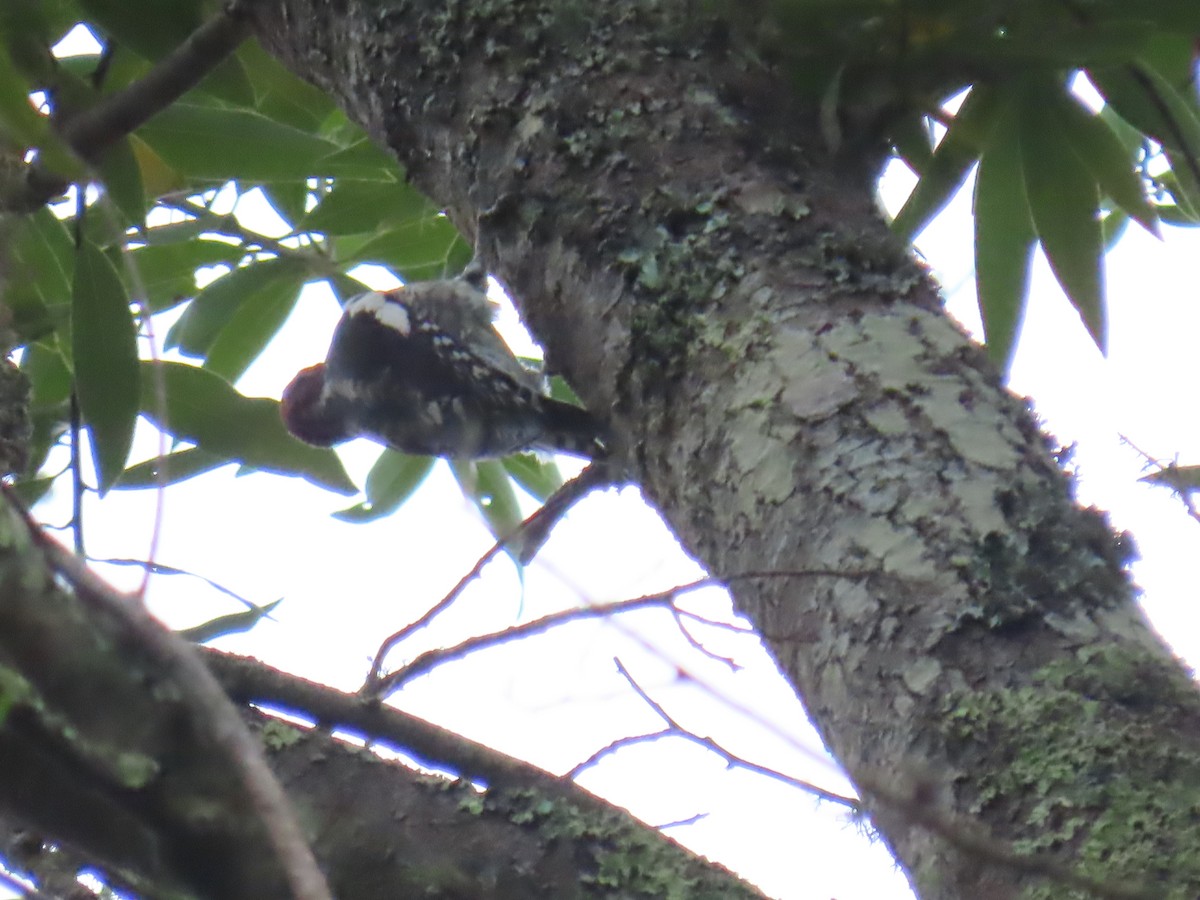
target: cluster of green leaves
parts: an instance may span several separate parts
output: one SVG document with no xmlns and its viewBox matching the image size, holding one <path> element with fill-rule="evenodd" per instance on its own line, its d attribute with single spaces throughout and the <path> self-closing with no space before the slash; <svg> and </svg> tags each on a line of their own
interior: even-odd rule
<svg viewBox="0 0 1200 900">
<path fill-rule="evenodd" d="M 1107 327 L 1103 273 L 1104 255 L 1131 218 L 1156 235 L 1161 221 L 1179 225 L 1200 225 L 1200 107 L 1155 67 L 1141 64 L 1088 72 L 1107 103 L 1098 113 L 1086 108 L 1059 75 L 1037 72 L 999 84 L 981 84 L 972 88 L 937 147 L 906 155 L 921 178 L 892 225 L 899 233 L 911 238 L 941 209 L 977 164 L 974 192 L 975 257 L 977 295 L 990 354 L 999 365 L 1009 364 L 1028 296 L 1028 281 L 1034 246 L 1039 242 L 1061 287 L 1101 351 L 1106 349 Z"/>
<path fill-rule="evenodd" d="M 4 218 L 9 274 L 2 289 L 9 316 L 8 346 L 22 348 L 21 365 L 31 382 L 35 441 L 23 488 L 35 500 L 60 473 L 44 471 L 51 450 L 67 433 L 73 399 L 89 432 L 98 489 L 160 487 L 235 461 L 248 468 L 298 476 L 343 495 L 357 492 L 336 454 L 298 442 L 282 427 L 276 400 L 243 396 L 235 383 L 281 329 L 306 284 L 325 279 L 343 299 L 363 289 L 349 274 L 360 263 L 382 264 L 404 281 L 445 276 L 463 267 L 471 253 L 447 218 L 406 184 L 401 169 L 319 91 L 293 77 L 253 42 L 245 43 L 190 92 L 104 151 L 89 169 L 62 145 L 49 118 L 30 106 L 29 95 L 41 92 L 53 117 L 85 111 L 134 83 L 220 6 L 209 0 L 9 0 L 0 15 L 0 153 L 21 164 L 30 148 L 57 179 L 91 187 L 94 202 Z M 461 483 L 497 533 L 507 533 L 521 518 L 511 479 L 541 498 L 559 486 L 557 469 L 530 456 L 455 467 Z M 349 521 L 366 521 L 393 512 L 423 480 L 433 461 L 385 451 L 365 481 L 364 500 L 339 515 Z M 219 191 L 231 183 L 240 193 L 258 189 L 290 231 L 271 238 L 212 208 Z M 168 455 L 130 464 L 134 426 L 143 416 L 177 442 Z M 78 22 L 85 22 L 104 48 L 100 53 L 55 60 L 49 47 Z M 150 318 L 169 311 L 177 317 L 165 337 L 164 346 L 196 364 L 146 359 Z M 198 290 L 197 271 L 224 271 Z"/>
<path fill-rule="evenodd" d="M 1010 361 L 1026 301 L 1033 248 L 1040 243 L 1062 288 L 1102 352 L 1107 341 L 1102 255 L 1131 218 L 1156 234 L 1160 221 L 1189 226 L 1200 222 L 1200 108 L 1197 103 L 1195 38 L 1200 32 L 1200 3 L 1190 0 L 1132 4 L 1118 0 L 906 0 L 759 0 L 763 12 L 754 25 L 753 46 L 792 74 L 798 91 L 820 103 L 826 136 L 834 146 L 854 136 L 841 133 L 848 126 L 882 129 L 920 180 L 893 225 L 908 240 L 930 222 L 978 164 L 974 201 L 977 290 L 989 352 L 1000 366 Z M 934 139 L 944 99 L 970 91 L 939 142 Z M 1105 101 L 1099 113 L 1088 108 L 1072 90 L 1081 72 Z"/>
</svg>

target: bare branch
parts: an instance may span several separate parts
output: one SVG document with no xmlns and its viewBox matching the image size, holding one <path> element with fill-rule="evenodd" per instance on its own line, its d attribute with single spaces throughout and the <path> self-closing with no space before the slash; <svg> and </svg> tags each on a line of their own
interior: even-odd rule
<svg viewBox="0 0 1200 900">
<path fill-rule="evenodd" d="M 62 136 L 84 160 L 94 161 L 101 151 L 140 126 L 198 84 L 250 34 L 245 2 L 230 2 L 215 16 L 203 24 L 177 47 L 155 64 L 145 76 L 92 107 L 73 116 L 61 125 Z"/>
<path fill-rule="evenodd" d="M 431 650 L 417 656 L 413 661 L 380 679 L 375 689 L 379 696 L 385 695 L 413 679 L 448 661 L 459 659 L 474 651 L 543 633 L 560 625 L 591 618 L 599 618 L 653 606 L 668 606 L 673 602 L 677 588 L 663 593 L 619 601 L 574 608 L 550 614 L 532 621 L 496 632 L 471 637 L 451 647 Z"/>
<path fill-rule="evenodd" d="M 517 526 L 512 533 L 498 540 L 475 564 L 448 593 L 416 621 L 387 637 L 376 652 L 366 681 L 360 692 L 365 695 L 378 697 L 387 692 L 388 687 L 381 684 L 380 675 L 385 657 L 393 648 L 412 634 L 425 627 L 452 604 L 471 582 L 478 578 L 484 567 L 502 552 L 514 546 L 521 548 L 520 558 L 536 553 L 549 530 L 573 503 L 603 480 L 604 467 L 593 464 L 561 488 L 546 503 Z"/>
<path fill-rule="evenodd" d="M 638 684 L 618 658 L 613 660 L 618 670 L 638 695 L 668 726 L 662 731 L 616 741 L 578 765 L 568 773 L 568 777 L 575 778 L 583 771 L 599 762 L 603 757 L 629 744 L 648 742 L 671 736 L 683 738 L 721 756 L 729 766 L 741 768 L 769 777 L 812 794 L 819 799 L 843 805 L 856 815 L 862 812 L 862 805 L 857 799 L 832 792 L 805 780 L 792 777 L 770 768 L 745 759 L 727 750 L 711 738 L 698 736 L 682 726 Z"/>
</svg>

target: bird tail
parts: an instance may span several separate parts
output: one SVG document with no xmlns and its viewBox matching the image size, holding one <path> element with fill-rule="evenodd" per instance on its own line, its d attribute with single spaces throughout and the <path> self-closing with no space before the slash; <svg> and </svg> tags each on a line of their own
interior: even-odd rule
<svg viewBox="0 0 1200 900">
<path fill-rule="evenodd" d="M 606 430 L 596 418 L 584 408 L 549 398 L 544 398 L 544 412 L 546 427 L 537 444 L 537 448 L 594 459 L 603 458 L 607 452 Z"/>
</svg>

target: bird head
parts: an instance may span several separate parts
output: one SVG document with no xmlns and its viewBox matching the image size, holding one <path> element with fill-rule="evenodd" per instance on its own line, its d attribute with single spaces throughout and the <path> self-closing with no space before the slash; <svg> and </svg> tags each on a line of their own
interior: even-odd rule
<svg viewBox="0 0 1200 900">
<path fill-rule="evenodd" d="M 301 370 L 283 391 L 280 406 L 281 417 L 288 431 L 295 437 L 308 444 L 324 447 L 329 447 L 352 436 L 346 424 L 345 417 L 339 411 L 336 397 L 327 396 L 325 389 L 326 379 L 326 367 L 323 362 Z"/>
</svg>

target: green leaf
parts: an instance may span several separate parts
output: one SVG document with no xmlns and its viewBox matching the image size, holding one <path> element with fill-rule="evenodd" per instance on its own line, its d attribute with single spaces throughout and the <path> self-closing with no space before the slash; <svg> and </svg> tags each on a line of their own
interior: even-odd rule
<svg viewBox="0 0 1200 900">
<path fill-rule="evenodd" d="M 413 456 L 385 449 L 368 474 L 364 488 L 366 500 L 356 506 L 334 513 L 334 517 L 343 521 L 359 523 L 372 521 L 393 514 L 422 483 L 433 466 L 435 458 L 426 456 Z"/>
<path fill-rule="evenodd" d="M 465 495 L 472 500 L 482 515 L 491 532 L 498 540 L 511 534 L 523 520 L 515 492 L 507 472 L 499 460 L 451 460 L 450 465 Z"/>
<path fill-rule="evenodd" d="M 76 390 L 83 419 L 88 426 L 100 494 L 105 494 L 122 472 L 129 454 L 138 410 L 139 374 L 135 324 L 124 287 L 113 265 L 101 251 L 90 243 L 83 243 L 77 252 L 72 305 L 73 352 Z"/>
<path fill-rule="evenodd" d="M 245 253 L 240 247 L 219 241 L 203 240 L 149 244 L 130 251 L 126 258 L 131 268 L 136 272 L 149 307 L 154 313 L 169 309 L 193 297 L 196 292 L 195 274 L 197 269 L 220 264 L 234 265 Z"/>
<path fill-rule="evenodd" d="M 310 190 L 306 179 L 294 179 L 296 180 L 265 183 L 259 188 L 276 213 L 295 232 L 295 224 L 304 218 Z"/>
<path fill-rule="evenodd" d="M 137 135 L 159 154 L 168 165 L 189 176 L 211 180 L 276 181 L 323 176 L 381 174 L 381 166 L 394 178 L 398 170 L 396 163 L 377 149 L 343 148 L 332 142 L 249 110 L 221 108 L 178 102 L 163 110 L 138 130 Z"/>
<path fill-rule="evenodd" d="M 1128 157 L 1133 158 L 1141 149 L 1146 139 L 1140 131 L 1116 113 L 1110 104 L 1106 104 L 1099 110 L 1098 115 L 1113 133 L 1125 151 Z"/>
<path fill-rule="evenodd" d="M 1151 34 L 1139 56 L 1140 62 L 1148 66 L 1181 91 L 1186 91 L 1195 87 L 1196 39 L 1195 29 L 1173 33 L 1160 30 Z"/>
<path fill-rule="evenodd" d="M 30 382 L 30 403 L 32 407 L 61 404 L 69 399 L 71 390 L 71 373 L 61 353 L 48 344 L 36 342 L 26 345 L 21 356 L 20 367 Z"/>
<path fill-rule="evenodd" d="M 49 131 L 47 121 L 29 102 L 30 85 L 16 69 L 6 48 L 0 48 L 0 125 L 11 140 L 26 146 L 37 146 Z"/>
<path fill-rule="evenodd" d="M 989 357 L 1005 372 L 1010 365 L 1026 303 L 1032 255 L 1036 241 L 1025 190 L 1021 149 L 1015 110 L 1010 106 L 1003 114 L 981 158 L 975 182 L 974 206 L 976 287 Z"/>
<path fill-rule="evenodd" d="M 563 377 L 555 375 L 551 377 L 549 383 L 549 395 L 554 399 L 575 405 L 583 405 L 581 399 Z M 542 363 L 538 360 L 521 357 L 526 363 L 536 370 Z"/>
<path fill-rule="evenodd" d="M 277 60 L 266 53 L 257 41 L 247 41 L 239 47 L 236 55 L 241 61 L 257 94 L 256 107 L 262 114 L 278 122 L 309 132 L 317 132 L 322 124 L 337 108 L 327 94 L 304 81 L 283 67 Z"/>
<path fill-rule="evenodd" d="M 51 450 L 58 445 L 67 430 L 70 416 L 69 406 L 65 402 L 54 407 L 46 406 L 31 410 L 31 432 L 28 462 L 24 475 L 28 478 L 40 474 L 42 469 L 46 465 Z M 54 471 L 54 477 L 61 473 L 61 465 Z"/>
<path fill-rule="evenodd" d="M 1075 152 L 1063 126 L 1060 110 L 1045 101 L 1048 92 L 1056 89 L 1047 79 L 1031 80 L 1018 106 L 1019 129 L 1026 193 L 1034 227 L 1052 270 L 1071 303 L 1079 313 L 1093 340 L 1102 353 L 1107 351 L 1107 327 L 1102 275 L 1103 241 L 1099 218 L 1099 193 L 1096 183 Z"/>
<path fill-rule="evenodd" d="M 38 477 L 23 478 L 13 483 L 12 487 L 21 501 L 28 507 L 35 505 L 51 488 L 58 476 L 36 476 Z"/>
<path fill-rule="evenodd" d="M 200 474 L 211 471 L 232 462 L 228 459 L 195 447 L 169 453 L 162 457 L 155 457 L 129 467 L 121 475 L 113 489 L 138 489 L 163 487 L 181 482 Z"/>
<path fill-rule="evenodd" d="M 155 247 L 192 241 L 207 233 L 217 234 L 224 233 L 226 226 L 226 217 L 205 213 L 186 220 L 166 223 L 143 229 L 137 235 L 138 239 Z"/>
<path fill-rule="evenodd" d="M 340 306 L 344 306 L 348 300 L 370 289 L 367 285 L 352 277 L 340 272 L 335 272 L 327 278 L 326 282 L 333 292 Z"/>
<path fill-rule="evenodd" d="M 247 632 L 269 615 L 282 602 L 281 598 L 262 606 L 253 606 L 249 609 L 239 612 L 216 617 L 199 625 L 177 631 L 177 635 L 190 642 L 200 644 L 231 634 Z"/>
<path fill-rule="evenodd" d="M 143 361 L 142 412 L 149 420 L 162 429 L 215 455 L 237 461 L 261 470 L 299 477 L 346 496 L 357 492 L 336 453 L 331 450 L 307 446 L 288 434 L 280 418 L 278 402 L 267 398 L 247 398 L 239 393 L 221 377 L 201 368 L 180 363 Z M 165 406 L 159 402 L 160 387 L 165 399 Z"/>
<path fill-rule="evenodd" d="M 557 465 L 552 460 L 544 461 L 535 454 L 529 453 L 519 453 L 504 457 L 501 461 L 505 469 L 516 483 L 541 502 L 545 502 L 555 491 L 562 486 L 563 480 Z"/>
<path fill-rule="evenodd" d="M 1126 231 L 1131 218 L 1124 210 L 1114 209 L 1107 212 L 1101 219 L 1102 234 L 1106 253 L 1112 250 Z"/>
<path fill-rule="evenodd" d="M 404 178 L 404 171 L 394 156 L 366 137 L 358 126 L 345 120 L 344 114 L 339 111 L 336 115 L 345 121 L 354 137 L 349 145 L 335 152 L 322 161 L 321 170 L 319 174 L 363 180 L 379 180 L 391 183 Z"/>
<path fill-rule="evenodd" d="M 1158 0 L 1153 5 L 1147 4 L 1140 10 L 1141 14 L 1151 18 L 1161 29 L 1178 31 L 1188 35 L 1193 35 L 1200 31 L 1200 7 L 1191 0 Z"/>
<path fill-rule="evenodd" d="M 70 56 L 57 59 L 57 66 L 78 81 L 94 86 L 96 82 L 98 71 L 103 68 L 101 90 L 107 94 L 114 93 L 126 87 L 134 81 L 144 76 L 152 65 L 143 58 L 131 53 L 106 54 L 97 52 Z"/>
<path fill-rule="evenodd" d="M 1165 486 L 1169 487 L 1178 492 L 1186 494 L 1200 489 L 1200 466 L 1180 466 L 1171 464 L 1164 466 L 1158 470 L 1140 478 L 1139 482 Z"/>
<path fill-rule="evenodd" d="M 0 9 L 0 52 L 6 52 L 22 75 L 33 84 L 42 85 L 48 83 L 53 76 L 55 65 L 50 49 L 53 40 L 43 5 L 39 0 L 8 0 Z"/>
<path fill-rule="evenodd" d="M 1156 180 L 1167 187 L 1180 208 L 1184 211 L 1192 224 L 1200 222 L 1200 159 L 1180 152 L 1167 150 L 1164 154 L 1171 166 L 1171 171 L 1163 175 L 1157 176 Z"/>
<path fill-rule="evenodd" d="M 1064 89 L 1044 97 L 1044 102 L 1058 113 L 1058 123 L 1075 153 L 1107 197 L 1152 233 L 1157 233 L 1157 215 L 1148 198 L 1141 179 L 1135 168 L 1133 156 L 1125 149 L 1117 135 L 1107 121 L 1085 109 L 1074 95 Z"/>
<path fill-rule="evenodd" d="M 129 138 L 125 137 L 104 149 L 97 164 L 98 173 L 106 191 L 116 207 L 130 223 L 137 225 L 143 222 L 148 208 L 139 165 L 134 155 Z"/>
<path fill-rule="evenodd" d="M 1200 223 L 1200 208 L 1194 207 L 1182 199 L 1182 192 L 1178 186 L 1178 181 L 1170 171 L 1156 178 L 1171 196 L 1181 198 L 1181 203 L 1159 203 L 1156 208 L 1160 220 L 1166 223 L 1182 227 L 1193 227 Z"/>
<path fill-rule="evenodd" d="M 53 158 L 41 160 L 50 164 L 52 170 L 64 174 L 79 174 L 81 170 L 72 153 L 50 127 L 48 118 L 40 114 L 29 102 L 29 95 L 34 88 L 20 72 L 6 43 L 0 45 L 0 132 L 6 136 L 6 142 L 25 147 L 39 147 L 53 150 Z"/>
<path fill-rule="evenodd" d="M 400 274 L 403 281 L 418 281 L 446 277 L 461 270 L 471 258 L 472 251 L 447 218 L 439 217 L 432 220 L 399 226 L 383 232 L 360 246 L 349 255 L 342 255 L 343 241 L 335 241 L 336 258 L 343 263 L 372 262 L 387 265 Z"/>
<path fill-rule="evenodd" d="M 308 264 L 304 260 L 290 256 L 257 261 L 238 267 L 214 280 L 198 294 L 167 334 L 165 345 L 168 349 L 177 348 L 185 354 L 200 357 L 206 354 L 240 308 L 254 299 L 262 292 L 270 292 L 280 284 L 295 288 L 308 274 Z"/>
<path fill-rule="evenodd" d="M 292 273 L 292 277 L 272 280 L 246 298 L 217 336 L 206 354 L 205 367 L 232 382 L 236 381 L 259 355 L 282 326 L 296 305 L 307 272 L 301 268 Z"/>
<path fill-rule="evenodd" d="M 373 232 L 384 226 L 394 227 L 409 223 L 433 223 L 438 217 L 439 210 L 425 199 L 420 193 L 407 184 L 339 179 L 316 207 L 307 214 L 302 223 L 302 229 L 340 235 Z"/>
<path fill-rule="evenodd" d="M 1041 65 L 1061 69 L 1127 62 L 1144 49 L 1154 30 L 1153 24 L 1142 17 L 1115 16 L 1105 21 L 1096 16 L 1086 23 L 1074 21 L 1051 21 L 1044 15 L 1037 15 L 1021 27 L 1005 29 L 1002 37 L 987 42 L 980 50 L 972 49 L 973 61 L 1003 65 L 1011 71 L 1019 71 L 1020 66 Z"/>
<path fill-rule="evenodd" d="M 994 89 L 981 85 L 975 87 L 964 101 L 948 130 L 934 151 L 931 160 L 921 173 L 919 181 L 891 224 L 893 231 L 905 240 L 911 241 L 949 201 L 962 185 L 994 127 L 999 109 L 999 99 Z"/>
<path fill-rule="evenodd" d="M 25 476 L 32 476 L 39 472 L 46 462 L 50 451 L 65 431 L 69 417 L 69 400 L 72 378 L 62 354 L 53 346 L 38 342 L 26 345 L 21 355 L 20 367 L 30 382 L 30 413 L 32 425 Z"/>
<path fill-rule="evenodd" d="M 918 113 L 906 115 L 889 129 L 889 135 L 898 156 L 916 173 L 923 173 L 933 158 L 933 135 L 929 126 L 927 117 Z"/>
<path fill-rule="evenodd" d="M 1200 114 L 1195 105 L 1149 63 L 1140 62 L 1130 66 L 1091 70 L 1088 74 L 1105 99 L 1122 118 L 1162 145 L 1178 179 L 1176 201 L 1200 213 Z"/>
<path fill-rule="evenodd" d="M 69 316 L 74 256 L 72 244 L 64 226 L 48 209 L 43 208 L 35 213 L 18 219 L 9 234 L 8 257 L 9 271 L 3 298 L 12 315 L 12 324 L 21 339 L 28 341 L 40 339 L 66 322 Z"/>
</svg>

